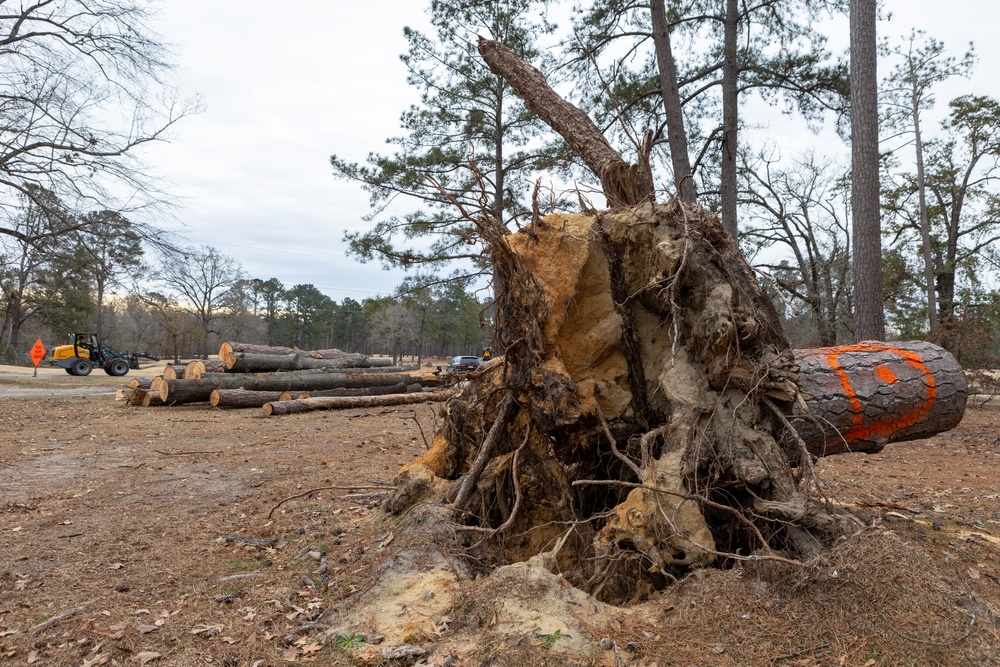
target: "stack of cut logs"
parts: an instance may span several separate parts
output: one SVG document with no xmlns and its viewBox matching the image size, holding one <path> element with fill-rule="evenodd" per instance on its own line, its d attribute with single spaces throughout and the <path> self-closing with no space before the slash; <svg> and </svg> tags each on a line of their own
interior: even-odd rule
<svg viewBox="0 0 1000 667">
<path fill-rule="evenodd" d="M 160 375 L 150 380 L 142 378 L 131 379 L 119 397 L 129 405 L 142 407 L 206 403 L 214 407 L 262 408 L 265 416 L 326 409 L 385 406 L 444 400 L 454 394 L 452 390 L 424 390 L 440 386 L 440 378 L 430 370 L 422 370 L 415 366 L 394 366 L 392 360 L 347 353 L 335 349 L 306 351 L 295 348 L 266 346 L 234 342 L 223 342 L 217 360 L 193 361 L 185 365 L 167 365 Z"/>
</svg>

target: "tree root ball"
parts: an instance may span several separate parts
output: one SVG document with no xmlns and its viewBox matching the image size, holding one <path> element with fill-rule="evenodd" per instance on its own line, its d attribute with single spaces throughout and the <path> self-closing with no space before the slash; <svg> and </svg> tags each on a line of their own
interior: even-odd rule
<svg viewBox="0 0 1000 667">
<path fill-rule="evenodd" d="M 716 218 L 699 209 L 673 202 L 612 211 L 549 216 L 510 236 L 501 235 L 496 224 L 481 228 L 491 244 L 497 286 L 496 347 L 505 353 L 482 366 L 443 410 L 443 420 L 429 452 L 400 472 L 397 494 L 385 506 L 395 512 L 419 499 L 449 506 L 474 562 L 495 566 L 541 557 L 550 569 L 599 599 L 619 603 L 639 598 L 701 567 L 727 565 L 740 558 L 806 559 L 855 525 L 814 500 L 809 453 L 781 434 L 794 404 L 802 404 L 796 366 L 774 307 Z"/>
</svg>

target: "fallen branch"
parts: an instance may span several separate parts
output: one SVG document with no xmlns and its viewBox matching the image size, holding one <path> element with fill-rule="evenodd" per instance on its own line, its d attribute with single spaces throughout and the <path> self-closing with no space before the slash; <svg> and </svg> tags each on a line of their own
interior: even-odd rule
<svg viewBox="0 0 1000 667">
<path fill-rule="evenodd" d="M 267 515 L 267 519 L 271 519 L 274 512 L 284 504 L 292 500 L 306 496 L 319 491 L 326 490 L 361 491 L 373 489 L 391 491 L 396 487 L 388 486 L 351 486 L 347 487 L 341 486 L 325 486 L 313 488 L 301 493 L 283 499 L 273 507 Z"/>
</svg>

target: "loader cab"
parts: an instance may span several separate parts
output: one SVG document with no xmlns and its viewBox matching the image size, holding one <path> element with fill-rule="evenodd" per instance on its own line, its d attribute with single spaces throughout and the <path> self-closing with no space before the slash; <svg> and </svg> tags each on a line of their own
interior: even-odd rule
<svg viewBox="0 0 1000 667">
<path fill-rule="evenodd" d="M 99 345 L 97 333 L 75 333 L 70 335 L 70 343 L 73 344 L 75 356 L 95 359 L 98 352 Z"/>
</svg>

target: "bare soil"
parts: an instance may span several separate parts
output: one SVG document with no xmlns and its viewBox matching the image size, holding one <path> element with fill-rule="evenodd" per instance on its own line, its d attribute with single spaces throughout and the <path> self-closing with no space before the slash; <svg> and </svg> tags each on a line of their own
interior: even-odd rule
<svg viewBox="0 0 1000 667">
<path fill-rule="evenodd" d="M 575 610 L 572 628 L 546 620 L 544 608 L 530 616 L 512 610 L 555 594 L 541 582 L 508 570 L 502 580 L 465 581 L 445 609 L 434 607 L 432 590 L 416 588 L 424 604 L 393 611 L 416 620 L 408 640 L 425 654 L 393 659 L 381 653 L 391 643 L 377 632 L 383 618 L 345 631 L 342 619 L 377 584 L 385 562 L 405 553 L 402 523 L 427 519 L 415 512 L 389 518 L 378 509 L 382 491 L 402 465 L 424 452 L 438 420 L 433 407 L 318 412 L 262 419 L 256 410 L 221 410 L 202 405 L 144 409 L 124 407 L 111 396 L 120 379 L 52 377 L 0 379 L 0 665 L 224 665 L 229 667 L 316 663 L 324 665 L 380 664 L 841 665 L 1000 665 L 1000 473 L 1000 404 L 971 407 L 959 428 L 928 440 L 892 445 L 879 455 L 842 455 L 821 460 L 816 469 L 831 500 L 851 510 L 867 528 L 826 562 L 803 568 L 775 562 L 749 562 L 699 575 L 630 609 L 599 608 L 566 593 L 562 604 Z M 45 396 L 23 394 L 29 389 L 53 392 Z"/>
</svg>

